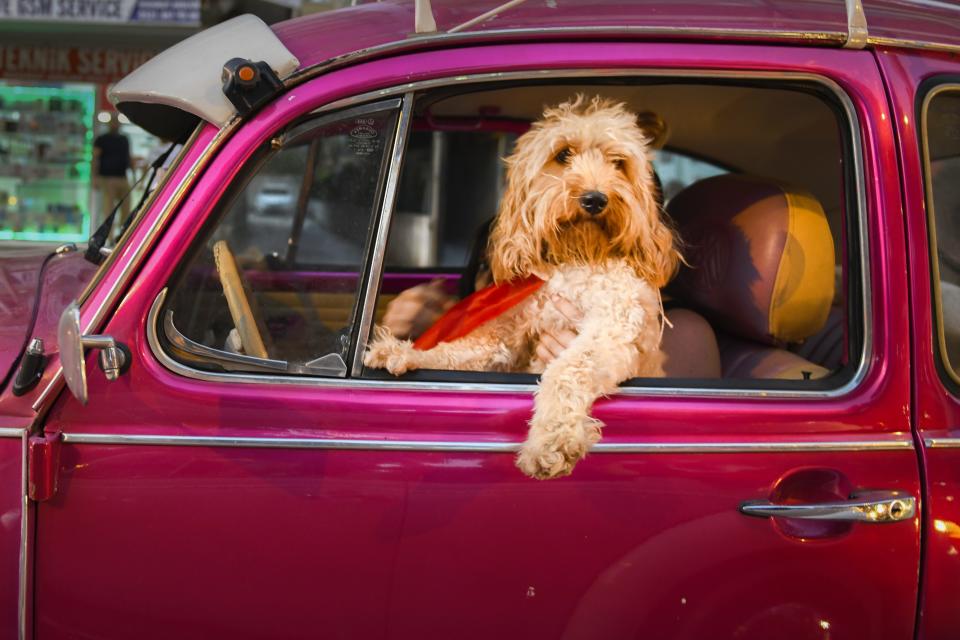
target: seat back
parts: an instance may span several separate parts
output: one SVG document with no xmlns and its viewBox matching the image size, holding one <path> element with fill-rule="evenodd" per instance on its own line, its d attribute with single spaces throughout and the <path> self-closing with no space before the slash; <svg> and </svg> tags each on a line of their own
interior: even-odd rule
<svg viewBox="0 0 960 640">
<path fill-rule="evenodd" d="M 701 312 L 718 331 L 724 377 L 805 378 L 825 376 L 830 371 L 785 349 L 788 345 L 801 342 L 824 328 L 833 301 L 835 260 L 832 235 L 822 207 L 811 194 L 783 183 L 753 176 L 730 174 L 712 177 L 693 184 L 671 200 L 668 210 L 683 241 L 683 251 L 686 261 L 667 292 Z"/>
</svg>

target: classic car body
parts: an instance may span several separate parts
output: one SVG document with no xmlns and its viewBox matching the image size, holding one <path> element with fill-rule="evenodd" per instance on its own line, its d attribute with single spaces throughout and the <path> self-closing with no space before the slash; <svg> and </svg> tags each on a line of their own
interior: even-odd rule
<svg viewBox="0 0 960 640">
<path fill-rule="evenodd" d="M 81 293 L 75 280 L 45 287 L 33 322 L 4 344 L 16 345 L 0 406 L 0 629 L 23 638 L 250 637 L 885 638 L 951 638 L 960 624 L 959 385 L 950 365 L 948 304 L 937 266 L 950 241 L 949 211 L 933 212 L 942 162 L 953 157 L 950 104 L 937 121 L 947 141 L 931 155 L 926 116 L 960 87 L 958 8 L 932 1 L 722 3 L 718 4 L 530 2 L 484 16 L 485 3 L 376 3 L 266 27 L 241 17 L 160 56 L 116 88 L 114 97 L 132 119 L 165 135 L 193 131 L 178 160 Z M 544 104 L 576 91 L 610 92 L 640 109 L 648 98 L 672 125 L 674 153 L 711 162 L 699 178 L 721 170 L 798 182 L 822 201 L 836 259 L 839 321 L 832 363 L 777 341 L 777 354 L 812 364 L 801 380 L 759 375 L 633 381 L 595 409 L 606 425 L 604 439 L 569 478 L 537 483 L 512 466 L 530 411 L 534 379 L 510 374 L 422 372 L 395 379 L 362 367 L 362 348 L 392 295 L 438 277 L 452 293 L 462 279 L 465 245 L 499 195 L 496 163 Z M 74 295 L 79 303 L 77 334 L 108 335 L 129 348 L 128 369 L 108 380 L 88 356 L 85 405 L 64 386 L 71 369 L 53 338 L 58 310 Z M 222 299 L 223 264 L 211 253 L 221 240 L 233 246 L 245 290 L 262 313 L 263 358 L 226 346 L 236 322 Z M 220 91 L 220 67 L 233 57 L 267 61 L 283 84 L 249 115 L 239 116 Z M 286 222 L 249 208 L 261 174 L 295 186 L 297 212 Z M 35 387 L 12 393 L 13 368 L 32 337 L 44 338 L 46 365 Z M 50 258 L 47 279 L 76 253 Z M 708 316 L 718 334 L 733 328 Z M 443 174 L 445 200 L 433 191 Z M 487 160 L 457 165 L 467 155 Z"/>
</svg>

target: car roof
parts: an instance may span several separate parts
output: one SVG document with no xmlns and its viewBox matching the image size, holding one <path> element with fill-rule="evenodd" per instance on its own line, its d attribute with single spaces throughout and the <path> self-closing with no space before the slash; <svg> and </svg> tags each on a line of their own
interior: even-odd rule
<svg viewBox="0 0 960 640">
<path fill-rule="evenodd" d="M 434 47 L 442 43 L 542 40 L 546 37 L 581 38 L 640 36 L 655 38 L 791 43 L 827 46 L 862 46 L 875 45 L 960 50 L 960 5 L 938 0 L 768 0 L 729 0 L 709 3 L 662 0 L 527 0 L 516 4 L 499 0 L 387 0 L 306 16 L 275 24 L 273 30 L 284 45 L 300 60 L 300 72 L 341 62 L 347 59 L 390 51 Z M 436 31 L 415 32 L 415 4 L 431 5 Z M 865 32 L 852 29 L 866 22 Z M 495 9 L 512 4 L 500 12 Z"/>
<path fill-rule="evenodd" d="M 732 0 L 709 3 L 660 0 L 509 0 L 388 0 L 305 16 L 268 27 L 254 16 L 240 16 L 192 36 L 147 62 L 111 88 L 110 98 L 128 118 L 150 132 L 172 140 L 183 139 L 200 118 L 221 127 L 234 118 L 236 110 L 223 94 L 221 70 L 229 58 L 266 61 L 287 88 L 334 67 L 369 58 L 400 52 L 470 43 L 517 42 L 550 40 L 636 38 L 723 42 L 750 42 L 858 48 L 877 46 L 938 49 L 960 53 L 960 6 L 938 0 Z"/>
</svg>

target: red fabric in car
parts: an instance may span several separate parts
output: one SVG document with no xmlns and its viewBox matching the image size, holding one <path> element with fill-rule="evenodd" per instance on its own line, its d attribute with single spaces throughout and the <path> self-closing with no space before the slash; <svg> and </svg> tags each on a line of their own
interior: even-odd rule
<svg viewBox="0 0 960 640">
<path fill-rule="evenodd" d="M 539 277 L 531 275 L 526 278 L 488 286 L 470 295 L 451 308 L 414 342 L 414 348 L 421 350 L 427 350 L 442 342 L 449 342 L 465 336 L 481 325 L 511 309 L 537 291 L 545 283 Z"/>
</svg>

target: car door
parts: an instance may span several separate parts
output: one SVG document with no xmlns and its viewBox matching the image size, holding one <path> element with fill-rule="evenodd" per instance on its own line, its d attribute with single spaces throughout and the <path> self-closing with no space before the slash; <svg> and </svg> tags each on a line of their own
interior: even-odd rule
<svg viewBox="0 0 960 640">
<path fill-rule="evenodd" d="M 960 65 L 945 57 L 898 52 L 883 61 L 883 69 L 894 96 L 893 110 L 898 124 L 909 241 L 911 299 L 915 374 L 914 382 L 915 414 L 926 481 L 924 585 L 918 629 L 925 638 L 953 638 L 960 619 L 954 596 L 960 588 L 960 561 L 957 554 L 960 537 L 960 470 L 960 388 L 956 371 L 958 361 L 956 292 L 958 287 L 957 254 L 960 205 L 956 190 L 960 153 Z"/>
<path fill-rule="evenodd" d="M 217 153 L 162 234 L 103 330 L 128 345 L 134 357 L 129 371 L 113 383 L 91 373 L 88 405 L 62 393 L 48 412 L 46 432 L 62 432 L 58 491 L 38 507 L 35 583 L 37 637 L 455 637 L 909 638 L 913 635 L 920 549 L 919 520 L 911 508 L 921 488 L 911 431 L 905 266 L 898 185 L 878 178 L 896 171 L 883 85 L 871 54 L 863 52 L 701 45 L 567 43 L 560 60 L 551 46 L 485 46 L 482 56 L 439 51 L 407 55 L 400 78 L 387 59 L 327 73 L 251 118 Z M 651 72 L 710 77 L 730 68 L 755 70 L 749 82 L 815 77 L 841 104 L 849 149 L 854 243 L 861 349 L 847 384 L 826 390 L 652 387 L 624 393 L 597 405 L 596 415 L 607 424 L 605 439 L 569 478 L 539 483 L 518 473 L 512 458 L 527 429 L 533 387 L 506 383 L 394 381 L 357 376 L 357 345 L 370 331 L 416 83 L 453 85 L 507 71 L 576 77 Z M 287 251 L 234 250 L 238 286 L 225 284 L 220 260 L 210 256 L 217 241 L 267 247 L 272 213 L 248 207 L 258 172 L 291 175 L 280 155 L 303 146 L 297 205 L 304 222 L 292 246 L 312 237 L 313 261 L 289 262 Z M 325 333 L 305 354 L 271 339 L 322 325 Z M 268 356 L 244 360 L 258 331 Z M 217 297 L 232 288 L 240 313 Z M 346 161 L 354 178 L 337 177 L 338 160 Z M 351 193 L 358 170 L 369 187 Z"/>
</svg>

